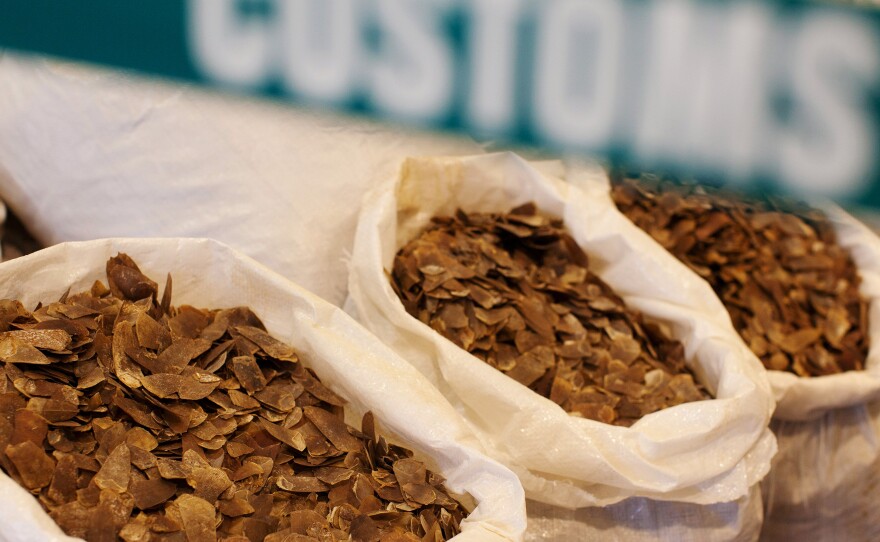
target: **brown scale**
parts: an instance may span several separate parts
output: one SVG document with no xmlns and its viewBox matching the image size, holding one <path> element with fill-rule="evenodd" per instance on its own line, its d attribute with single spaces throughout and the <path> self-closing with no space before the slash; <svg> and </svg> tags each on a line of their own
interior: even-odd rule
<svg viewBox="0 0 880 542">
<path fill-rule="evenodd" d="M 867 304 L 859 292 L 860 279 L 850 254 L 838 244 L 833 227 L 824 213 L 792 201 L 752 199 L 700 186 L 663 181 L 645 175 L 642 179 L 617 178 L 611 194 L 620 210 L 674 255 L 709 282 L 728 310 L 735 328 L 768 369 L 791 372 L 803 377 L 827 375 L 863 369 L 869 345 L 867 326 Z"/>
<path fill-rule="evenodd" d="M 541 215 L 531 203 L 504 214 L 468 213 L 458 211 L 454 217 L 436 217 L 423 233 L 405 245 L 394 258 L 391 282 L 407 311 L 462 348 L 536 392 L 554 401 L 570 414 L 627 427 L 646 414 L 686 402 L 709 398 L 685 365 L 683 347 L 657 326 L 648 324 L 588 268 L 588 258 L 562 226 L 562 222 Z"/>
<path fill-rule="evenodd" d="M 65 295 L 57 302 L 28 311 L 18 301 L 0 300 L 0 467 L 33 495 L 67 534 L 91 541 L 283 541 L 436 542 L 455 536 L 466 511 L 448 493 L 440 476 L 431 472 L 406 449 L 387 443 L 376 431 L 371 413 L 364 416 L 360 432 L 343 422 L 344 400 L 326 387 L 300 362 L 293 348 L 271 337 L 255 314 L 246 308 L 203 310 L 187 306 L 171 308 L 171 276 L 159 301 L 157 284 L 145 276 L 128 256 L 120 254 L 107 262 L 108 287 L 97 281 L 89 292 Z"/>
</svg>

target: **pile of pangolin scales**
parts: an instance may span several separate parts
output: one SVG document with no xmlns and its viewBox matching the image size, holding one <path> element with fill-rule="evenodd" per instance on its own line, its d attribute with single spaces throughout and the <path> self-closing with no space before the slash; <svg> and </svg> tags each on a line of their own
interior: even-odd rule
<svg viewBox="0 0 880 542">
<path fill-rule="evenodd" d="M 628 427 L 644 415 L 675 405 L 709 398 L 686 367 L 682 343 L 669 339 L 659 326 L 646 323 L 640 314 L 630 308 L 600 279 L 588 270 L 588 257 L 565 230 L 561 222 L 539 214 L 534 204 L 526 204 L 506 213 L 466 213 L 460 210 L 453 217 L 435 217 L 427 229 L 400 249 L 394 260 L 391 283 L 409 313 L 467 351 L 554 402 L 573 415 Z"/>
<path fill-rule="evenodd" d="M 172 308 L 170 275 L 160 302 L 156 283 L 144 276 L 129 257 L 121 253 L 107 262 L 108 287 L 97 281 L 90 291 L 68 296 L 29 312 L 17 300 L 0 302 L 0 467 L 33 494 L 66 533 L 93 541 L 283 541 L 438 542 L 457 534 L 464 510 L 444 490 L 441 479 L 405 450 L 377 437 L 372 415 L 365 415 L 361 432 L 343 422 L 343 400 L 325 386 L 298 359 L 293 349 L 271 337 L 250 309 L 202 310 L 187 306 Z"/>
<path fill-rule="evenodd" d="M 860 293 L 858 272 L 850 254 L 838 244 L 834 228 L 824 213 L 794 202 L 751 199 L 692 184 L 682 184 L 647 176 L 637 179 L 620 176 L 613 185 L 613 198 L 620 210 L 674 255 L 709 282 L 728 310 L 735 328 L 768 369 L 792 372 L 802 377 L 818 376 L 863 369 L 869 345 L 867 303 Z"/>
</svg>

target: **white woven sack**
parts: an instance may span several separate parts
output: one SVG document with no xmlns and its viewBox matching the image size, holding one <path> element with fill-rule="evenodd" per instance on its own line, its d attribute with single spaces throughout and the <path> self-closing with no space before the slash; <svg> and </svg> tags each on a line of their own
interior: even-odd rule
<svg viewBox="0 0 880 542">
<path fill-rule="evenodd" d="M 371 330 L 430 379 L 467 420 L 489 454 L 518 473 L 529 497 L 550 504 L 570 507 L 605 506 L 636 496 L 706 505 L 739 500 L 766 474 L 776 443 L 767 427 L 774 404 L 762 365 L 734 334 L 722 307 L 704 282 L 693 280 L 684 266 L 657 246 L 615 209 L 606 191 L 590 195 L 537 169 L 512 153 L 471 157 L 407 159 L 396 177 L 380 179 L 364 200 L 350 264 L 348 309 Z M 716 399 L 680 405 L 646 416 L 628 429 L 567 415 L 558 405 L 512 380 L 461 349 L 408 314 L 392 290 L 386 274 L 398 249 L 426 226 L 433 215 L 453 213 L 458 207 L 468 211 L 503 211 L 532 200 L 545 213 L 562 218 L 575 239 L 590 256 L 591 268 L 631 306 L 669 325 L 673 336 L 684 343 L 688 364 Z"/>
<path fill-rule="evenodd" d="M 868 320 L 870 343 L 865 370 L 805 379 L 786 372 L 767 371 L 778 403 L 771 427 L 778 438 L 779 452 L 768 475 L 762 484 L 765 506 L 765 521 L 762 538 L 769 541 L 807 539 L 821 542 L 841 540 L 873 542 L 880 539 L 880 525 L 873 511 L 880 498 L 880 238 L 866 226 L 836 206 L 822 204 L 834 225 L 840 243 L 853 256 L 861 279 L 860 292 L 869 301 Z"/>
<path fill-rule="evenodd" d="M 526 533 L 526 542 L 580 542 L 586 540 L 600 540 L 604 542 L 654 542 L 658 541 L 729 542 L 753 542 L 758 540 L 761 530 L 763 513 L 760 486 L 756 483 L 747 495 L 734 501 L 710 505 L 654 500 L 641 497 L 633 497 L 609 506 L 568 509 L 527 500 L 528 527 Z"/>
<path fill-rule="evenodd" d="M 171 271 L 174 282 L 174 305 L 187 304 L 211 309 L 247 305 L 260 317 L 271 334 L 294 346 L 304 363 L 313 369 L 325 384 L 350 401 L 347 411 L 350 423 L 358 424 L 361 415 L 370 409 L 375 415 L 381 431 L 394 441 L 412 449 L 420 459 L 447 478 L 447 487 L 456 494 L 469 494 L 477 505 L 462 524 L 462 533 L 454 538 L 455 542 L 520 541 L 525 527 L 525 509 L 522 489 L 513 473 L 478 452 L 467 442 L 473 438 L 451 406 L 421 375 L 340 310 L 256 262 L 215 241 L 192 239 L 118 239 L 61 244 L 0 265 L 0 298 L 20 299 L 26 306 L 58 298 L 71 285 L 73 291 L 87 290 L 95 279 L 107 280 L 103 277 L 106 260 L 120 251 L 130 254 L 147 276 L 160 277 Z M 69 540 L 40 508 L 35 499 L 4 474 L 0 474 L 0 541 L 13 542 Z"/>
<path fill-rule="evenodd" d="M 767 371 L 777 406 L 770 426 L 778 441 L 778 450 L 769 473 L 761 483 L 765 518 L 760 539 L 769 541 L 810 540 L 831 542 L 839 540 L 872 542 L 880 539 L 880 523 L 871 511 L 880 498 L 880 355 L 880 238 L 866 226 L 835 205 L 819 201 L 816 205 L 827 213 L 836 231 L 839 243 L 853 255 L 861 280 L 860 292 L 869 302 L 868 317 L 870 344 L 865 370 L 826 376 L 805 378 L 783 371 Z M 589 190 L 607 193 L 610 185 L 605 178 L 585 182 Z M 703 280 L 688 270 L 698 280 Z"/>
</svg>

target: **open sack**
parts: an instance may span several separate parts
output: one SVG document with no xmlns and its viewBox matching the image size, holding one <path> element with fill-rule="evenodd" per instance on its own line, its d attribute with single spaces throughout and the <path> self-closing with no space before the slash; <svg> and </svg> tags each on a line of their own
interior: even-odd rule
<svg viewBox="0 0 880 542">
<path fill-rule="evenodd" d="M 834 225 L 840 243 L 853 257 L 861 278 L 860 292 L 869 303 L 868 324 L 870 347 L 863 371 L 851 371 L 835 375 L 802 378 L 790 373 L 767 371 L 778 404 L 771 426 L 778 440 L 779 450 L 769 474 L 762 483 L 765 511 L 765 521 L 762 537 L 767 540 L 787 540 L 805 538 L 812 540 L 877 540 L 880 536 L 880 526 L 871 512 L 880 496 L 880 348 L 880 238 L 866 226 L 836 206 L 822 205 Z"/>
<path fill-rule="evenodd" d="M 762 540 L 877 540 L 880 536 L 880 527 L 870 512 L 880 495 L 877 477 L 880 466 L 880 347 L 876 343 L 880 335 L 880 238 L 867 227 L 835 205 L 818 201 L 815 206 L 826 213 L 842 248 L 851 254 L 861 279 L 860 293 L 868 303 L 868 335 L 871 341 L 864 369 L 823 376 L 801 377 L 791 372 L 768 370 L 768 376 L 777 404 L 770 426 L 778 440 L 778 452 L 773 461 L 771 470 L 761 484 L 765 511 Z M 606 179 L 586 184 L 590 190 L 607 193 L 610 187 Z M 688 269 L 696 280 L 704 280 Z"/>
<path fill-rule="evenodd" d="M 529 498 L 549 504 L 568 507 L 607 506 L 635 496 L 705 505 L 734 501 L 745 496 L 767 472 L 776 442 L 767 427 L 774 404 L 762 366 L 740 341 L 724 317 L 723 308 L 703 282 L 691 280 L 681 264 L 658 247 L 616 211 L 609 198 L 586 193 L 540 170 L 513 154 L 505 153 L 465 158 L 406 159 L 398 177 L 382 179 L 364 200 L 350 265 L 348 310 L 403 357 L 421 371 L 465 417 L 489 454 L 518 473 Z M 472 356 L 408 314 L 385 276 L 398 249 L 423 229 L 434 215 L 450 215 L 460 208 L 466 211 L 505 211 L 532 200 L 543 213 L 563 219 L 570 233 L 590 257 L 590 268 L 632 307 L 670 326 L 673 337 L 684 344 L 689 366 L 716 399 L 684 404 L 647 415 L 628 429 L 570 416 L 563 409 Z"/>
<path fill-rule="evenodd" d="M 174 304 L 211 308 L 249 306 L 275 337 L 293 346 L 306 366 L 312 368 L 324 384 L 349 401 L 345 411 L 349 422 L 357 426 L 360 415 L 369 410 L 374 413 L 380 432 L 393 441 L 409 448 L 432 469 L 446 477 L 449 490 L 476 505 L 464 522 L 456 541 L 520 541 L 525 527 L 525 509 L 522 489 L 514 474 L 472 448 L 467 427 L 446 400 L 414 369 L 388 349 L 343 312 L 264 267 L 216 241 L 190 239 L 116 239 L 63 244 L 0 265 L 0 298 L 20 299 L 27 307 L 57 299 L 71 285 L 71 292 L 87 290 L 97 278 L 103 280 L 106 260 L 122 251 L 133 257 L 147 276 L 163 277 L 170 272 L 174 280 Z M 12 542 L 36 540 L 69 540 L 41 509 L 34 498 L 4 474 L 0 478 L 3 496 L 0 500 L 0 540 Z"/>
</svg>

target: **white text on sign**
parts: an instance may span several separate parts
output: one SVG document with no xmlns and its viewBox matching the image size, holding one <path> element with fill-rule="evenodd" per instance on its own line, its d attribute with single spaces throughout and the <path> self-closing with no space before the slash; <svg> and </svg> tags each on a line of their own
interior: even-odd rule
<svg viewBox="0 0 880 542">
<path fill-rule="evenodd" d="M 462 128 L 480 136 L 526 142 L 582 152 L 616 152 L 647 168 L 671 168 L 744 181 L 756 178 L 777 178 L 794 189 L 839 196 L 857 192 L 870 180 L 879 139 L 868 101 L 880 84 L 880 43 L 870 22 L 827 6 L 789 13 L 777 6 L 747 2 L 698 2 L 686 0 L 459 0 L 267 0 L 257 16 L 242 8 L 243 0 L 190 0 L 193 60 L 206 77 L 224 84 L 252 90 L 276 84 L 300 101 L 346 108 L 353 104 L 381 116 L 426 126 Z"/>
</svg>

